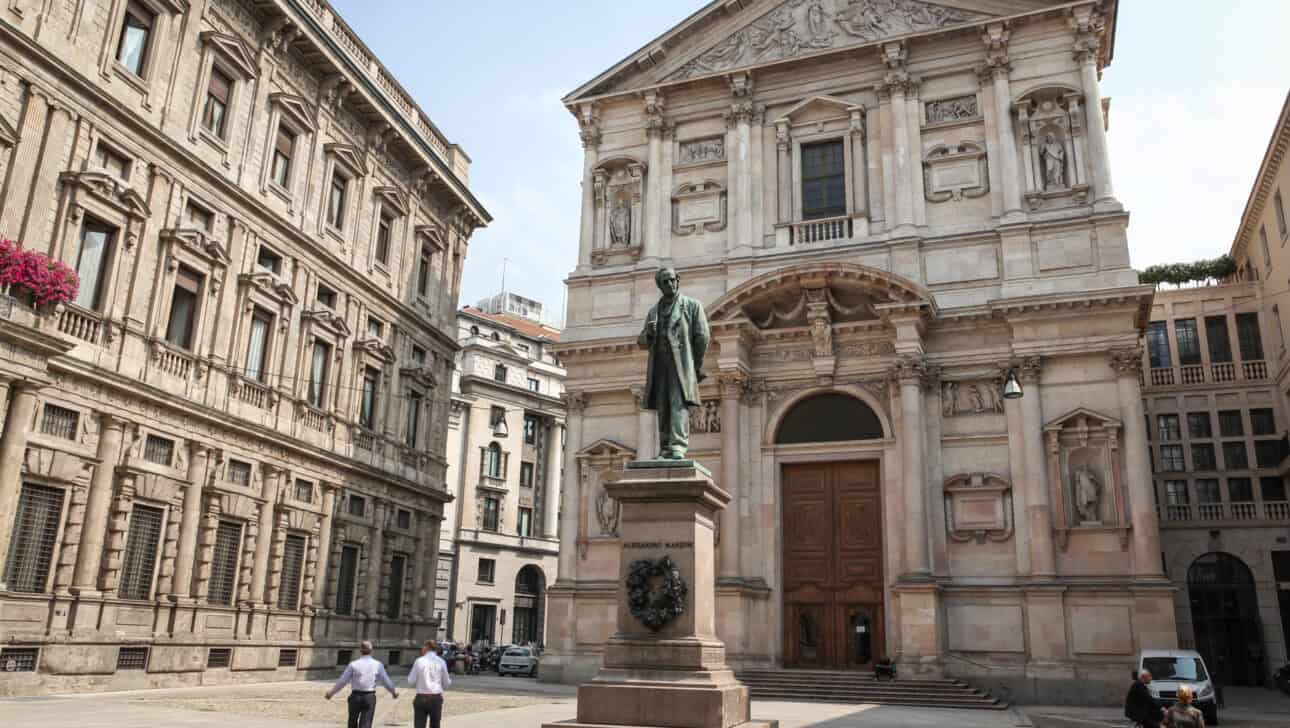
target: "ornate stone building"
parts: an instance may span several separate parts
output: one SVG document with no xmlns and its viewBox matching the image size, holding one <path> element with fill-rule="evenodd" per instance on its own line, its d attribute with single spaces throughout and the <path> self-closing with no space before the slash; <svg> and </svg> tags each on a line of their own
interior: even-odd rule
<svg viewBox="0 0 1290 728">
<path fill-rule="evenodd" d="M 602 483 L 628 459 L 654 455 L 653 421 L 635 399 L 646 361 L 635 343 L 644 315 L 657 296 L 652 275 L 663 262 L 678 267 L 683 291 L 705 303 L 713 335 L 690 451 L 735 498 L 718 522 L 718 632 L 735 666 L 858 668 L 884 656 L 899 660 L 907 674 L 949 674 L 1024 700 L 1119 700 L 1136 649 L 1177 644 L 1172 587 L 1163 575 L 1140 386 L 1140 339 L 1153 299 L 1129 264 L 1125 210 L 1113 193 L 1099 74 L 1112 58 L 1117 3 L 1016 0 L 725 0 L 708 5 L 564 99 L 579 124 L 585 151 L 579 260 L 569 279 L 568 323 L 558 350 L 568 369 L 569 414 L 559 578 L 550 591 L 545 678 L 573 682 L 593 676 L 614 623 L 619 544 Z M 1017 377 L 1025 396 L 1004 400 L 1000 383 Z"/>
<path fill-rule="evenodd" d="M 552 350 L 561 332 L 533 319 L 541 316 L 541 304 L 507 294 L 502 297 L 533 304 L 529 317 L 508 313 L 490 313 L 468 306 L 458 313 L 458 335 L 461 349 L 454 375 L 448 437 L 448 480 L 454 500 L 446 509 L 440 559 L 441 635 L 461 644 L 508 644 L 541 643 L 545 640 L 546 589 L 555 580 L 558 550 L 559 497 L 565 411 L 562 397 L 565 372 Z"/>
<path fill-rule="evenodd" d="M 281 677 L 344 663 L 358 638 L 373 639 L 389 663 L 408 663 L 421 639 L 433 634 L 435 554 L 444 502 L 450 371 L 457 348 L 454 312 L 467 239 L 489 216 L 468 190 L 468 156 L 441 133 L 345 23 L 323 0 L 99 0 L 66 4 L 15 0 L 0 12 L 0 233 L 76 268 L 82 283 L 75 303 L 38 312 L 4 298 L 0 353 L 5 415 L 0 451 L 0 694 Z"/>
</svg>

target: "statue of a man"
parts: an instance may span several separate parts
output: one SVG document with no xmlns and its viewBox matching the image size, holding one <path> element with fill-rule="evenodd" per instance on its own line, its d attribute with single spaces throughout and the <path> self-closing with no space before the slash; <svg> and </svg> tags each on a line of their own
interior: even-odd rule
<svg viewBox="0 0 1290 728">
<path fill-rule="evenodd" d="M 1075 474 L 1075 503 L 1081 522 L 1088 523 L 1095 523 L 1100 521 L 1099 509 L 1101 494 L 1101 487 L 1088 465 L 1084 465 L 1078 468 Z"/>
<path fill-rule="evenodd" d="M 1039 154 L 1043 161 L 1045 189 L 1061 188 L 1066 186 L 1065 175 L 1065 151 L 1063 146 L 1052 133 L 1047 133 Z"/>
<path fill-rule="evenodd" d="M 631 240 L 631 209 L 624 199 L 612 208 L 610 218 L 610 229 L 611 247 L 629 247 Z"/>
<path fill-rule="evenodd" d="M 700 302 L 679 293 L 679 280 L 673 268 L 665 267 L 656 272 L 655 280 L 662 294 L 657 304 L 650 309 L 638 341 L 640 347 L 649 351 L 643 408 L 657 411 L 659 438 L 659 459 L 683 459 L 687 453 L 689 436 L 689 408 L 702 406 L 697 384 L 703 379 L 702 366 L 704 356 L 709 343 L 709 329 L 704 310 Z"/>
</svg>

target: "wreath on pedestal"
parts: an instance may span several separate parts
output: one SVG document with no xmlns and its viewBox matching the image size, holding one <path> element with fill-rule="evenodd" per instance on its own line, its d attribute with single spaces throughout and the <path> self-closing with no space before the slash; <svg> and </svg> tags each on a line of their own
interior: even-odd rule
<svg viewBox="0 0 1290 728">
<path fill-rule="evenodd" d="M 628 606 L 630 614 L 651 630 L 656 631 L 684 613 L 688 588 L 677 565 L 666 555 L 656 560 L 646 559 L 636 560 L 630 564 L 626 580 Z"/>
</svg>

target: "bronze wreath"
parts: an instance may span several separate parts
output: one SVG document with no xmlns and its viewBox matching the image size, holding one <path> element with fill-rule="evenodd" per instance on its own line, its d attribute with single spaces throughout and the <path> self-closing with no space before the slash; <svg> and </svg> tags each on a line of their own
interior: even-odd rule
<svg viewBox="0 0 1290 728">
<path fill-rule="evenodd" d="M 688 589 L 679 569 L 667 555 L 657 560 L 643 559 L 631 562 L 625 582 L 627 591 L 629 613 L 650 629 L 656 631 L 677 617 L 685 613 L 685 605 Z"/>
</svg>

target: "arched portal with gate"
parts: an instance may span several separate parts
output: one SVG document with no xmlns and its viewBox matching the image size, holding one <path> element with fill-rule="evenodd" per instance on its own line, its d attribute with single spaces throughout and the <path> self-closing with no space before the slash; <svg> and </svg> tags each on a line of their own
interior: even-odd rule
<svg viewBox="0 0 1290 728">
<path fill-rule="evenodd" d="M 537 565 L 529 564 L 520 569 L 516 577 L 513 613 L 512 644 L 522 644 L 531 643 L 541 645 L 543 641 L 545 590 L 545 576 Z"/>
<path fill-rule="evenodd" d="M 1222 552 L 1211 552 L 1198 557 L 1188 569 L 1187 585 L 1196 647 L 1220 684 L 1233 685 L 1257 685 L 1262 683 L 1266 669 L 1253 574 L 1248 566 L 1238 557 Z"/>
</svg>

